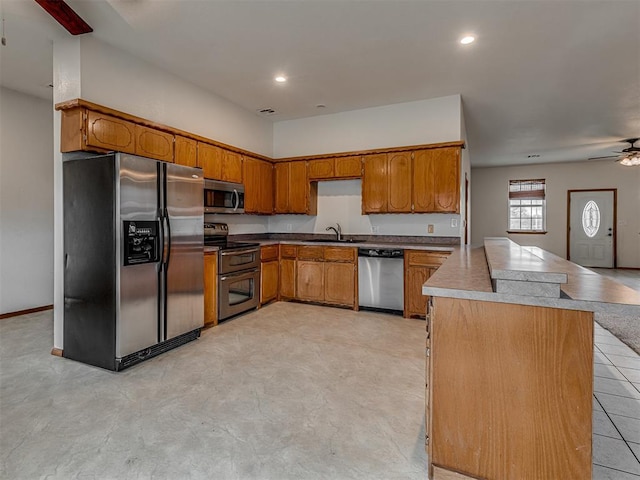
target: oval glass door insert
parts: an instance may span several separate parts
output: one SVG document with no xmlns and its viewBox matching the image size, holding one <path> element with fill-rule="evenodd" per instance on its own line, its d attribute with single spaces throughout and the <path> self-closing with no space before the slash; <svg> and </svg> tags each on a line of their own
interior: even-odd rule
<svg viewBox="0 0 640 480">
<path fill-rule="evenodd" d="M 599 229 L 600 225 L 600 211 L 596 203 L 592 199 L 586 203 L 586 204 L 583 210 L 582 217 L 582 226 L 584 231 L 586 235 L 590 238 L 594 237 L 597 233 Z"/>
</svg>

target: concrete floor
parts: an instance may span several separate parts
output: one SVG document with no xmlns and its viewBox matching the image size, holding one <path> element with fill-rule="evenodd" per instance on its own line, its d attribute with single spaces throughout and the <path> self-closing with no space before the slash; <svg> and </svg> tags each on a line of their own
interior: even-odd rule
<svg viewBox="0 0 640 480">
<path fill-rule="evenodd" d="M 424 445 L 424 322 L 393 316 L 281 302 L 204 331 L 200 339 L 117 374 L 50 355 L 52 343 L 52 312 L 44 312 L 0 321 L 0 478 L 5 479 L 229 479 L 427 479 Z M 596 324 L 594 396 L 594 480 L 640 479 L 640 357 Z"/>
<path fill-rule="evenodd" d="M 287 303 L 278 303 L 204 331 L 200 339 L 117 374 L 51 355 L 52 315 L 49 311 L 0 321 L 0 478 L 14 480 L 43 478 L 74 479 L 426 479 L 426 460 L 424 448 L 424 322 L 386 315 Z"/>
</svg>

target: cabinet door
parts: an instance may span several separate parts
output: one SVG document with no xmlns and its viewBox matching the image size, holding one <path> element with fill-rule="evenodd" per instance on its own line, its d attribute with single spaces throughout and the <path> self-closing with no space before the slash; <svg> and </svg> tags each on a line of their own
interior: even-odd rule
<svg viewBox="0 0 640 480">
<path fill-rule="evenodd" d="M 217 252 L 213 253 L 208 253 L 204 255 L 204 323 L 206 325 L 217 324 L 217 269 L 217 261 L 218 257 Z"/>
<path fill-rule="evenodd" d="M 416 213 L 426 213 L 435 212 L 434 197 L 434 168 L 435 164 L 434 157 L 434 153 L 435 149 L 430 149 L 426 150 L 414 151 L 413 174 L 414 172 L 413 183 L 413 211 Z"/>
<path fill-rule="evenodd" d="M 86 145 L 91 146 L 98 147 L 103 149 L 135 154 L 135 125 L 130 122 L 92 111 L 87 111 L 86 138 Z"/>
<path fill-rule="evenodd" d="M 460 213 L 460 147 L 449 147 L 447 148 L 432 149 L 416 151 L 414 157 L 413 201 L 415 213 Z"/>
<path fill-rule="evenodd" d="M 307 176 L 307 166 L 306 161 L 295 161 L 290 163 L 289 192 L 289 205 L 290 213 L 307 213 L 308 209 L 308 196 L 309 182 Z"/>
<path fill-rule="evenodd" d="M 262 184 L 261 177 L 261 162 L 255 158 L 246 157 L 243 161 L 245 194 L 245 213 L 260 213 L 260 206 L 262 193 L 261 188 Z"/>
<path fill-rule="evenodd" d="M 335 160 L 335 166 L 334 170 L 336 178 L 360 178 L 362 175 L 362 162 L 360 156 L 351 156 L 347 157 L 337 157 Z"/>
<path fill-rule="evenodd" d="M 308 175 L 309 179 L 329 179 L 334 177 L 334 158 L 329 158 L 327 159 L 321 159 L 313 160 L 309 161 L 308 171 Z"/>
<path fill-rule="evenodd" d="M 387 212 L 388 178 L 387 177 L 387 154 L 379 154 L 375 155 L 369 155 L 365 156 L 363 161 L 364 169 L 362 185 L 362 211 L 364 214 L 373 213 L 382 213 Z"/>
<path fill-rule="evenodd" d="M 204 177 L 209 179 L 220 180 L 222 179 L 222 153 L 221 149 L 213 145 L 201 142 L 198 142 L 198 147 L 197 156 L 198 164 L 203 170 Z"/>
<path fill-rule="evenodd" d="M 176 135 L 175 138 L 175 149 L 174 162 L 177 164 L 192 167 L 197 167 L 197 141 L 184 137 Z"/>
<path fill-rule="evenodd" d="M 138 155 L 163 161 L 173 162 L 173 153 L 174 135 L 140 125 L 135 125 L 136 144 L 135 149 L 136 156 Z"/>
<path fill-rule="evenodd" d="M 312 261 L 297 261 L 296 270 L 296 298 L 300 300 L 304 300 L 320 302 L 324 301 L 324 263 Z"/>
<path fill-rule="evenodd" d="M 222 173 L 222 180 L 225 181 L 238 183 L 242 183 L 243 179 L 242 170 L 242 155 L 234 152 L 223 150 Z"/>
<path fill-rule="evenodd" d="M 388 180 L 389 184 L 388 191 L 388 204 L 387 211 L 397 213 L 411 213 L 412 209 L 411 182 L 412 178 L 411 157 L 411 152 L 397 152 L 388 154 Z"/>
<path fill-rule="evenodd" d="M 405 317 L 419 316 L 424 317 L 426 313 L 426 309 L 427 297 L 422 295 L 422 286 L 427 280 L 431 273 L 431 268 L 422 266 L 409 266 L 405 271 Z"/>
<path fill-rule="evenodd" d="M 279 286 L 280 292 L 280 297 L 289 299 L 295 298 L 296 265 L 296 261 L 292 259 L 281 259 L 280 264 Z"/>
<path fill-rule="evenodd" d="M 275 163 L 274 176 L 275 194 L 274 209 L 275 213 L 289 213 L 289 193 L 290 163 L 288 162 Z"/>
<path fill-rule="evenodd" d="M 261 284 L 260 303 L 263 304 L 273 300 L 277 298 L 278 293 L 279 264 L 277 260 L 261 263 Z"/>
<path fill-rule="evenodd" d="M 264 161 L 260 161 L 260 197 L 258 209 L 261 214 L 273 214 L 274 195 L 273 180 L 273 166 L 270 162 Z"/>
<path fill-rule="evenodd" d="M 354 306 L 355 302 L 355 265 L 351 263 L 344 263 L 324 262 L 324 302 L 343 305 Z"/>
<path fill-rule="evenodd" d="M 445 213 L 460 213 L 460 147 L 450 147 L 446 148 L 436 149 L 434 184 L 434 201 L 435 211 Z"/>
</svg>

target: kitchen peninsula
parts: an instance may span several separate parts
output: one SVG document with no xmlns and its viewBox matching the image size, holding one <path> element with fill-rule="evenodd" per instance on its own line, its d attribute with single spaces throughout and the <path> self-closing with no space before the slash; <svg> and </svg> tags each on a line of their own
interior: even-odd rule
<svg viewBox="0 0 640 480">
<path fill-rule="evenodd" d="M 422 293 L 430 296 L 426 328 L 426 443 L 429 459 L 429 474 L 432 479 L 459 479 L 558 478 L 591 479 L 592 462 L 593 322 L 603 312 L 640 316 L 640 293 L 536 247 L 522 247 L 505 238 L 486 238 L 483 247 L 460 247 L 423 286 Z"/>
</svg>

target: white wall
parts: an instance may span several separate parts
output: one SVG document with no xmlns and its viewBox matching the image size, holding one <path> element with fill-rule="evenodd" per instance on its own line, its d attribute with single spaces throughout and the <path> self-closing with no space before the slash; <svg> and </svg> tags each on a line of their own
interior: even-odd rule
<svg viewBox="0 0 640 480">
<path fill-rule="evenodd" d="M 459 95 L 438 98 L 351 111 L 275 123 L 273 133 L 273 152 L 275 158 L 310 155 L 400 146 L 456 141 L 461 139 L 461 99 Z"/>
<path fill-rule="evenodd" d="M 371 108 L 275 123 L 273 133 L 274 157 L 278 158 L 381 148 L 435 143 L 461 140 L 463 128 L 461 99 L 459 95 Z M 460 236 L 462 229 L 460 215 L 422 214 L 405 215 L 399 214 L 361 215 L 361 181 L 318 182 L 318 210 L 316 218 L 296 215 L 277 215 L 269 219 L 269 232 L 325 233 L 325 227 L 339 222 L 346 233 L 359 234 L 447 236 Z M 434 234 L 427 234 L 427 224 L 434 224 Z M 458 226 L 451 227 L 451 218 L 456 219 Z"/>
<path fill-rule="evenodd" d="M 473 185 L 471 204 L 474 221 L 472 241 L 479 244 L 486 236 L 507 236 L 519 244 L 538 246 L 566 258 L 567 201 L 567 190 L 580 189 L 618 188 L 618 267 L 640 268 L 640 167 L 624 167 L 612 161 L 584 161 L 571 163 L 472 169 Z M 508 180 L 529 178 L 544 178 L 546 182 L 547 216 L 547 235 L 507 235 L 508 201 Z"/>
<path fill-rule="evenodd" d="M 269 218 L 269 232 L 278 233 L 333 233 L 325 230 L 327 226 L 334 226 L 339 222 L 345 235 L 353 234 L 445 236 L 459 236 L 459 227 L 451 227 L 451 218 L 459 219 L 459 215 L 397 214 L 361 215 L 361 180 L 343 180 L 341 181 L 326 181 L 318 182 L 318 205 L 317 216 L 293 215 L 276 215 Z M 434 224 L 434 234 L 427 234 L 427 224 Z"/>
<path fill-rule="evenodd" d="M 52 155 L 53 141 L 53 123 L 51 102 L 0 87 L 0 314 L 53 304 L 53 170 Z"/>
<path fill-rule="evenodd" d="M 218 141 L 271 157 L 273 141 L 273 126 L 272 122 L 186 81 L 128 53 L 105 44 L 94 38 L 88 36 L 81 39 L 81 71 L 83 99 L 147 119 L 206 137 Z"/>
</svg>

